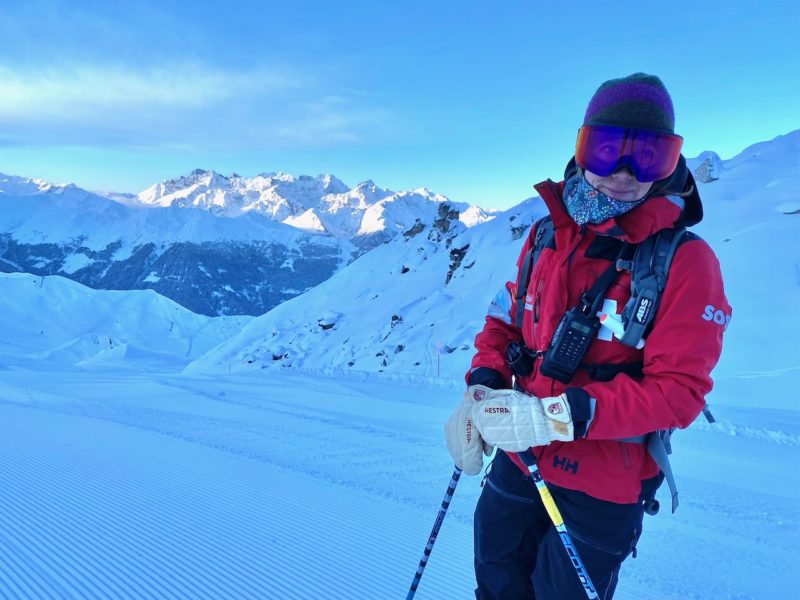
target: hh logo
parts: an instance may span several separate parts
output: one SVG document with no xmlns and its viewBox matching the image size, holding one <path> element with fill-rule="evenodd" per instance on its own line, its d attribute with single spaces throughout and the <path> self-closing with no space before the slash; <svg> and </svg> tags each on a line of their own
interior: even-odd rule
<svg viewBox="0 0 800 600">
<path fill-rule="evenodd" d="M 547 409 L 549 413 L 554 415 L 563 413 L 564 411 L 562 404 L 559 402 L 555 402 L 557 403 L 550 404 Z"/>
<path fill-rule="evenodd" d="M 579 461 L 571 461 L 567 458 L 561 458 L 557 455 L 554 455 L 553 462 L 553 468 L 560 468 L 565 471 L 570 471 L 577 476 L 577 472 L 579 465 Z"/>
<path fill-rule="evenodd" d="M 481 401 L 485 398 L 486 394 L 485 390 L 481 389 L 475 389 L 473 392 L 473 399 L 476 401 Z"/>
</svg>

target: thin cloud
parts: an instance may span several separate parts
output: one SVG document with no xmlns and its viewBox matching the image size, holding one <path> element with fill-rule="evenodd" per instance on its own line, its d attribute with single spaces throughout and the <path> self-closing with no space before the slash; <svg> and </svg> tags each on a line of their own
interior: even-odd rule
<svg viewBox="0 0 800 600">
<path fill-rule="evenodd" d="M 301 86 L 303 82 L 280 73 L 263 70 L 246 73 L 233 73 L 192 65 L 176 65 L 170 68 L 161 67 L 140 71 L 119 67 L 71 66 L 28 72 L 22 72 L 0 65 L 0 118 L 26 118 L 37 119 L 60 118 L 96 114 L 99 109 L 103 113 L 160 108 L 197 108 L 211 106 L 231 98 L 246 95 L 277 95 Z"/>
<path fill-rule="evenodd" d="M 257 68 L 247 71 L 228 71 L 197 64 L 178 64 L 146 69 L 137 69 L 121 66 L 73 65 L 26 71 L 0 65 L 0 144 L 121 146 L 208 147 L 227 149 L 250 147 L 315 146 L 355 142 L 396 131 L 398 118 L 390 108 L 378 106 L 353 93 L 335 94 L 325 93 L 325 83 L 286 69 Z"/>
<path fill-rule="evenodd" d="M 324 96 L 300 103 L 296 108 L 296 114 L 280 125 L 276 130 L 282 138 L 297 145 L 310 145 L 316 140 L 326 140 L 326 143 L 357 143 L 366 141 L 370 136 L 378 137 L 396 127 L 398 118 L 391 110 L 377 106 L 366 105 L 351 98 L 340 96 Z"/>
</svg>

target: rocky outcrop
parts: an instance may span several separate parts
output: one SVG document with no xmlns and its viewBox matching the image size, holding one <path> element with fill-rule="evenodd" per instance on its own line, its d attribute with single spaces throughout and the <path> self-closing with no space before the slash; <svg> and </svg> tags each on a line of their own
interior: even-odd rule
<svg viewBox="0 0 800 600">
<path fill-rule="evenodd" d="M 709 183 L 718 180 L 722 171 L 722 162 L 719 156 L 713 152 L 706 152 L 701 155 L 703 159 L 699 166 L 694 169 L 693 174 L 696 180 L 703 183 Z"/>
<path fill-rule="evenodd" d="M 469 248 L 469 244 L 468 244 L 461 248 L 455 248 L 450 251 L 450 263 L 445 282 L 445 285 L 449 283 L 454 273 L 460 266 Z"/>
</svg>

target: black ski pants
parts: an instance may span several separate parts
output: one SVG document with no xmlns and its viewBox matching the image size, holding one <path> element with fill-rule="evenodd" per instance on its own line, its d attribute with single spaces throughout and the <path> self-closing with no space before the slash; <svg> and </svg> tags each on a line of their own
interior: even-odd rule
<svg viewBox="0 0 800 600">
<path fill-rule="evenodd" d="M 578 579 L 576 572 L 546 511 L 533 481 L 518 468 L 503 451 L 498 450 L 490 469 L 475 511 L 474 529 L 475 571 L 477 583 L 476 598 L 482 600 L 583 600 L 587 596 Z M 641 530 L 643 512 L 641 504 L 617 504 L 596 499 L 581 492 L 548 485 L 578 552 L 589 574 L 601 600 L 613 598 L 621 563 L 634 548 Z"/>
</svg>

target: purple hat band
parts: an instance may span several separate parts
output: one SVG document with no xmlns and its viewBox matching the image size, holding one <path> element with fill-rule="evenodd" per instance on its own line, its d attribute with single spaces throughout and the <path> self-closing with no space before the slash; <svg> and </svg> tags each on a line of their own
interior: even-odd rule
<svg viewBox="0 0 800 600">
<path fill-rule="evenodd" d="M 674 111 L 671 99 L 662 82 L 657 77 L 640 74 L 609 81 L 600 86 L 588 105 L 584 119 L 584 124 L 597 125 L 616 125 L 674 132 Z"/>
</svg>

